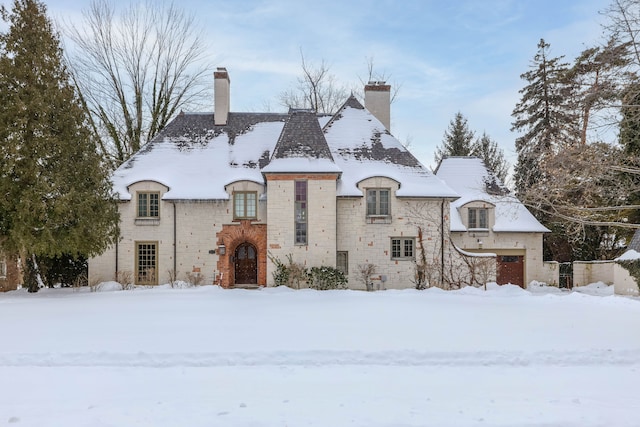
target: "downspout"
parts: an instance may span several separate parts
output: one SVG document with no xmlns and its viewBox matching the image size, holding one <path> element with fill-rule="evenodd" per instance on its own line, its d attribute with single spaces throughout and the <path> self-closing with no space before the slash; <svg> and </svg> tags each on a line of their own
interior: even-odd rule
<svg viewBox="0 0 640 427">
<path fill-rule="evenodd" d="M 117 277 L 119 269 L 118 259 L 119 257 L 119 240 L 120 236 L 117 237 L 115 244 L 115 272 L 114 279 L 117 280 Z"/>
<path fill-rule="evenodd" d="M 443 197 L 441 204 L 441 257 L 440 274 L 440 278 L 442 286 L 444 286 L 444 282 L 443 278 L 444 274 L 444 254 L 445 256 L 444 244 L 445 240 L 444 235 L 444 208 L 445 200 Z"/>
<path fill-rule="evenodd" d="M 177 277 L 177 222 L 176 205 L 175 201 L 172 202 L 173 208 L 173 271 L 175 276 Z"/>
</svg>

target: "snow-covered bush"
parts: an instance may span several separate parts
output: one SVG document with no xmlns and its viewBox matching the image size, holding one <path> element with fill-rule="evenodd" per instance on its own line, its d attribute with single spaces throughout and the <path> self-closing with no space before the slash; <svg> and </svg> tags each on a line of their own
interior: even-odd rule
<svg viewBox="0 0 640 427">
<path fill-rule="evenodd" d="M 347 279 L 342 271 L 332 267 L 321 266 L 323 267 L 312 267 L 310 271 L 310 275 L 309 288 L 320 290 L 341 289 L 347 289 Z"/>
</svg>

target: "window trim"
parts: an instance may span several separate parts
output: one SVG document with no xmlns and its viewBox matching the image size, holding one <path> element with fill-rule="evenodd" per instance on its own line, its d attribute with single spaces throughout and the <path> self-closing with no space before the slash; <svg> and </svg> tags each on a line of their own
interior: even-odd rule
<svg viewBox="0 0 640 427">
<path fill-rule="evenodd" d="M 391 188 L 385 187 L 376 187 L 374 188 L 367 188 L 365 192 L 366 216 L 368 218 L 389 218 L 391 215 Z M 380 193 L 384 191 L 387 193 L 386 213 L 381 213 L 382 210 L 380 200 L 381 200 Z M 375 212 L 370 212 L 370 202 L 369 200 L 370 194 L 375 194 Z"/>
<path fill-rule="evenodd" d="M 136 194 L 136 219 L 160 219 L 160 191 L 138 191 Z M 143 216 L 140 215 L 141 211 L 141 200 L 140 200 L 143 195 L 147 197 L 145 210 L 149 215 Z M 155 195 L 157 200 L 157 204 L 156 211 L 157 215 L 150 215 L 152 213 L 152 204 L 150 195 Z"/>
<path fill-rule="evenodd" d="M 7 263 L 5 259 L 0 259 L 0 279 L 6 279 L 8 273 L 7 268 Z"/>
<path fill-rule="evenodd" d="M 412 261 L 415 260 L 416 250 L 415 237 L 391 237 L 390 242 L 391 245 L 390 249 L 390 256 L 392 260 L 408 260 Z M 394 241 L 399 241 L 399 253 L 396 257 L 396 251 L 394 247 Z M 407 256 L 407 242 L 411 242 L 411 254 Z"/>
<path fill-rule="evenodd" d="M 308 245 L 308 180 L 294 180 L 294 244 L 298 246 L 304 246 Z M 298 184 L 304 184 L 304 190 L 304 194 L 298 194 Z M 301 198 L 297 199 L 299 195 Z"/>
<path fill-rule="evenodd" d="M 135 241 L 134 248 L 135 249 L 134 256 L 134 281 L 136 285 L 142 285 L 153 286 L 158 285 L 158 276 L 159 266 L 158 268 L 159 260 L 159 245 L 158 241 Z M 152 280 L 140 280 L 140 245 L 154 245 L 154 274 Z"/>
<path fill-rule="evenodd" d="M 485 207 L 468 207 L 467 210 L 467 221 L 468 229 L 473 230 L 489 230 L 489 209 Z M 485 225 L 483 228 L 482 224 L 480 212 L 484 212 L 484 219 Z M 471 220 L 472 212 L 474 213 L 474 218 L 473 225 Z"/>
<path fill-rule="evenodd" d="M 233 191 L 233 216 L 234 220 L 257 219 L 258 202 L 258 198 L 257 191 Z M 243 215 L 237 215 L 237 204 L 236 197 L 240 196 L 244 196 L 243 211 Z M 253 211 L 254 215 L 250 216 L 248 213 L 249 202 L 248 201 L 247 195 L 254 195 L 253 206 Z"/>
</svg>

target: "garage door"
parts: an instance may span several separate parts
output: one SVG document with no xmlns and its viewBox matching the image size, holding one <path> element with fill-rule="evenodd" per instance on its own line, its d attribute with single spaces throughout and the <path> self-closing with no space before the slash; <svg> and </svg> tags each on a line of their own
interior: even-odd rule
<svg viewBox="0 0 640 427">
<path fill-rule="evenodd" d="M 497 280 L 498 284 L 513 284 L 524 288 L 524 256 L 505 255 L 503 256 L 498 256 L 497 263 L 498 261 L 497 272 Z"/>
</svg>

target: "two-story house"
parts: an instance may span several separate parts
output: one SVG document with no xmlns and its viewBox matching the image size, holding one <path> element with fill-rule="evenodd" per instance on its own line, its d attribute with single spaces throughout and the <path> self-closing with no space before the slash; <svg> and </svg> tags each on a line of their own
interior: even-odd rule
<svg viewBox="0 0 640 427">
<path fill-rule="evenodd" d="M 332 266 L 347 273 L 350 288 L 365 288 L 368 281 L 375 281 L 378 288 L 413 288 L 420 264 L 433 285 L 447 280 L 446 270 L 464 278 L 469 262 L 456 262 L 474 252 L 495 252 L 498 256 L 498 282 L 524 285 L 542 269 L 542 233 L 548 232 L 521 204 L 506 201 L 501 185 L 486 180 L 487 171 L 478 159 L 445 158 L 434 176 L 390 132 L 390 86 L 378 81 L 365 86 L 365 106 L 351 95 L 334 115 L 323 115 L 307 110 L 292 110 L 285 114 L 230 112 L 230 80 L 226 69 L 220 67 L 214 74 L 214 113 L 180 113 L 150 142 L 114 172 L 112 182 L 119 201 L 121 240 L 103 254 L 88 261 L 90 281 L 132 277 L 135 284 L 159 284 L 188 275 L 199 277 L 203 283 L 216 283 L 226 287 L 273 284 L 274 260 L 297 262 L 307 267 Z M 376 274 L 363 280 L 359 271 L 366 265 L 374 265 Z"/>
<path fill-rule="evenodd" d="M 181 113 L 154 139 L 115 171 L 112 178 L 121 216 L 121 240 L 102 255 L 89 260 L 90 280 L 112 280 L 119 274 L 131 275 L 135 284 L 158 284 L 189 274 L 203 276 L 204 283 L 218 283 L 226 287 L 250 284 L 267 285 L 273 283 L 274 264 L 269 261 L 270 257 L 285 261 L 289 258 L 308 267 L 334 266 L 348 274 L 351 288 L 365 288 L 365 283 L 357 279 L 360 265 L 374 264 L 379 288 L 412 288 L 415 275 L 415 261 L 420 250 L 435 265 L 449 249 L 449 205 L 459 195 L 423 166 L 389 131 L 390 86 L 377 82 L 365 86 L 365 108 L 352 95 L 332 117 L 305 110 L 292 110 L 284 114 L 230 112 L 230 80 L 226 69 L 220 67 L 214 74 L 214 113 Z"/>
</svg>

